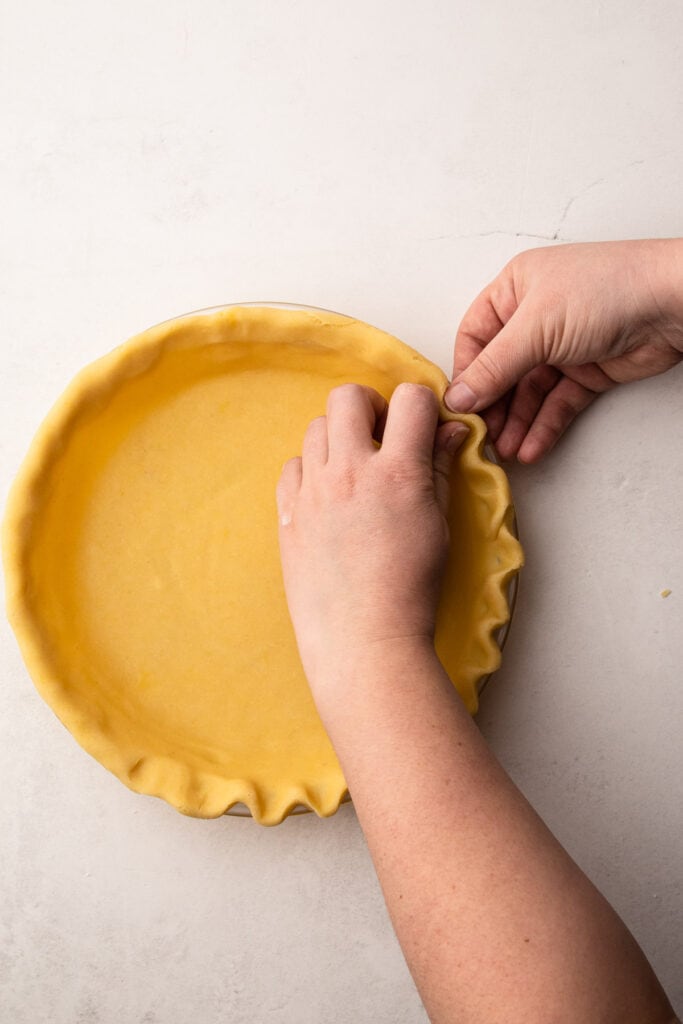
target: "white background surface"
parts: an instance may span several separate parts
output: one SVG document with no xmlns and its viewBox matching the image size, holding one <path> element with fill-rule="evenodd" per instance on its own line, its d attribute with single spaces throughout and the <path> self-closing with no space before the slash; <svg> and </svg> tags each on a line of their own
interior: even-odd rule
<svg viewBox="0 0 683 1024">
<path fill-rule="evenodd" d="M 345 311 L 390 330 L 450 370 L 452 336 L 469 301 L 514 252 L 551 241 L 683 234 L 683 7 L 674 0 L 463 2 L 222 2 L 5 3 L 0 38 L 2 112 L 1 459 L 3 495 L 46 409 L 81 366 L 146 326 L 183 311 L 228 301 L 280 298 Z M 0 699 L 0 929 L 0 1021 L 4 1024 L 242 1024 L 411 1024 L 426 1020 L 392 932 L 352 807 L 323 822 L 306 815 L 269 830 L 235 818 L 203 823 L 183 818 L 158 801 L 133 795 L 81 750 L 36 695 L 8 627 L 3 624 Z M 543 465 L 510 472 L 528 559 L 504 666 L 485 694 L 481 726 L 519 785 L 635 932 L 678 1008 L 683 1009 L 682 777 L 683 743 L 682 371 L 602 397 Z"/>
</svg>

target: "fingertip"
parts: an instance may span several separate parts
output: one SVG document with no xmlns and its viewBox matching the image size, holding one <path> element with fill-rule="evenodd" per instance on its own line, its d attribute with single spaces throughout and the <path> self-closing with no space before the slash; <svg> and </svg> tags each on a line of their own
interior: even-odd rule
<svg viewBox="0 0 683 1024">
<path fill-rule="evenodd" d="M 457 381 L 448 387 L 444 395 L 444 403 L 450 411 L 465 413 L 473 411 L 477 404 L 477 396 L 469 385 L 463 381 Z"/>
<path fill-rule="evenodd" d="M 392 400 L 402 400 L 406 399 L 412 402 L 421 401 L 425 402 L 438 409 L 438 402 L 435 394 L 431 387 L 416 382 L 408 381 L 401 381 L 395 388 L 392 394 Z"/>
<path fill-rule="evenodd" d="M 429 458 L 435 444 L 439 415 L 439 405 L 437 396 L 431 387 L 415 382 L 402 382 L 396 386 L 391 396 L 382 441 L 383 452 L 386 458 Z"/>
<path fill-rule="evenodd" d="M 517 452 L 517 461 L 523 464 L 532 464 L 539 461 L 547 451 L 538 441 L 532 439 L 522 444 Z"/>
<path fill-rule="evenodd" d="M 280 475 L 276 484 L 276 495 L 279 501 L 279 496 L 292 492 L 296 492 L 301 486 L 303 474 L 303 463 L 301 455 L 289 459 L 283 464 Z"/>
<path fill-rule="evenodd" d="M 489 439 L 491 443 L 496 444 L 503 430 L 506 420 L 508 405 L 508 400 L 504 397 L 493 403 L 487 410 L 482 410 L 479 414 L 486 424 Z"/>
<path fill-rule="evenodd" d="M 499 461 L 502 463 L 508 463 L 515 457 L 505 450 L 505 448 L 501 449 L 497 443 L 494 447 L 495 447 L 495 451 Z"/>
<path fill-rule="evenodd" d="M 436 432 L 433 460 L 433 467 L 435 491 L 437 501 L 443 515 L 447 515 L 450 498 L 450 478 L 454 463 L 456 454 L 469 432 L 468 425 L 460 421 L 442 423 Z"/>
<path fill-rule="evenodd" d="M 469 433 L 469 429 L 468 425 L 461 421 L 443 423 L 437 432 L 436 441 L 436 448 L 443 451 L 453 454 L 459 449 Z"/>
<path fill-rule="evenodd" d="M 522 442 L 511 437 L 502 431 L 495 443 L 496 451 L 501 459 L 506 462 L 514 460 L 518 455 Z"/>
<path fill-rule="evenodd" d="M 448 435 L 446 441 L 446 446 L 447 450 L 454 454 L 462 445 L 469 433 L 469 429 L 467 425 L 461 422 L 456 422 Z"/>
</svg>

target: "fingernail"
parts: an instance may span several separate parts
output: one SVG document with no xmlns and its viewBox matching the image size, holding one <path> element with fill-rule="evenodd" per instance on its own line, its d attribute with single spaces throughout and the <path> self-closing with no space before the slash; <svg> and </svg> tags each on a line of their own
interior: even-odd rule
<svg viewBox="0 0 683 1024">
<path fill-rule="evenodd" d="M 445 442 L 446 447 L 449 452 L 454 452 L 459 448 L 468 432 L 466 425 L 462 423 L 455 423 Z"/>
<path fill-rule="evenodd" d="M 446 392 L 444 396 L 444 402 L 451 411 L 458 412 L 468 412 L 472 410 L 477 401 L 477 397 L 470 387 L 465 382 L 457 382 L 450 387 Z"/>
</svg>

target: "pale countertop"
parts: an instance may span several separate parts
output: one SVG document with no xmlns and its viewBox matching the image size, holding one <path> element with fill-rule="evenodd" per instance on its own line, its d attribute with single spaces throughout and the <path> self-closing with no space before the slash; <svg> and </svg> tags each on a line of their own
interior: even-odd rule
<svg viewBox="0 0 683 1024">
<path fill-rule="evenodd" d="M 90 2 L 6 4 L 0 30 L 2 111 L 1 446 L 2 499 L 41 417 L 78 369 L 140 329 L 180 312 L 225 302 L 269 299 L 308 303 L 352 314 L 398 335 L 449 370 L 454 329 L 471 299 L 515 251 L 556 241 L 683 235 L 683 9 L 677 0 L 576 0 L 572 3 L 316 2 Z M 183 818 L 158 800 L 133 795 L 80 749 L 36 694 L 4 619 L 1 627 L 0 1024 L 416 1024 L 427 1021 L 389 924 L 364 841 L 350 805 L 328 821 L 302 816 L 271 830 L 234 817 L 205 822 Z M 479 723 L 523 791 L 634 931 L 681 1013 L 683 1009 L 683 685 L 683 369 L 601 398 L 543 465 L 510 471 L 528 561 L 504 664 L 485 694 Z"/>
</svg>

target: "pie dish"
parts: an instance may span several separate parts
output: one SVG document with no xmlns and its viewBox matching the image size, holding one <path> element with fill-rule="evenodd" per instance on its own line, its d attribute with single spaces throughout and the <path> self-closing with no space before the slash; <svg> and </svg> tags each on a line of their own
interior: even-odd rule
<svg viewBox="0 0 683 1024">
<path fill-rule="evenodd" d="M 307 423 L 324 411 L 328 390 L 345 380 L 369 384 L 388 398 L 396 385 L 406 380 L 429 385 L 441 400 L 448 381 L 438 367 L 394 337 L 350 317 L 319 310 L 263 304 L 228 306 L 179 317 L 147 330 L 81 371 L 41 426 L 10 493 L 3 532 L 8 614 L 35 686 L 80 744 L 132 790 L 162 797 L 183 813 L 214 818 L 241 802 L 261 824 L 274 825 L 300 805 L 323 816 L 332 815 L 347 792 L 342 771 L 318 717 L 301 668 L 285 600 L 278 555 L 275 487 L 284 460 L 299 452 Z M 483 456 L 485 428 L 478 416 L 455 417 L 441 403 L 443 419 L 463 418 L 471 428 L 452 475 L 451 546 L 437 622 L 436 650 L 471 713 L 476 712 L 479 684 L 501 660 L 495 632 L 509 620 L 508 585 L 522 564 L 522 552 L 513 530 L 514 514 L 505 473 Z"/>
</svg>

